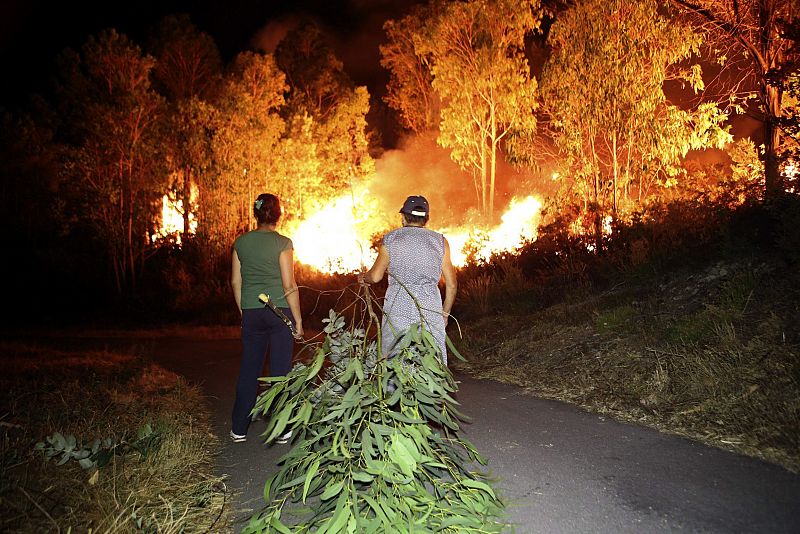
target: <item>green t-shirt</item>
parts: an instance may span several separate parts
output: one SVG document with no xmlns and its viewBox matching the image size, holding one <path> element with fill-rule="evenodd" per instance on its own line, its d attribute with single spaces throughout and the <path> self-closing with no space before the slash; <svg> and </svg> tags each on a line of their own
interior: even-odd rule
<svg viewBox="0 0 800 534">
<path fill-rule="evenodd" d="M 258 298 L 259 293 L 265 293 L 270 296 L 276 306 L 281 307 L 289 307 L 284 293 L 279 264 L 280 253 L 293 248 L 292 240 L 274 231 L 262 231 L 254 230 L 241 235 L 234 241 L 234 247 L 241 264 L 242 287 L 241 304 L 242 309 L 250 309 L 261 308 L 265 306 Z"/>
</svg>

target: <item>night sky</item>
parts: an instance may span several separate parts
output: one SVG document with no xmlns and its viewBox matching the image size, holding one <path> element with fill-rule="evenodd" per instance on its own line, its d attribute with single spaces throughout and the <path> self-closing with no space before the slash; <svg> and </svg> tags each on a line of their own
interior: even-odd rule
<svg viewBox="0 0 800 534">
<path fill-rule="evenodd" d="M 188 13 L 197 27 L 213 37 L 226 61 L 245 49 L 268 48 L 285 29 L 305 18 L 313 18 L 327 31 L 351 78 L 359 85 L 367 85 L 371 94 L 382 95 L 388 76 L 379 65 L 378 43 L 384 38 L 382 27 L 384 20 L 403 16 L 415 0 L 308 0 L 286 1 L 228 0 L 163 1 L 147 0 L 119 3 L 109 2 L 98 7 L 88 2 L 64 2 L 52 3 L 41 0 L 4 0 L 0 5 L 0 45 L 3 74 L 0 78 L 0 106 L 12 108 L 24 103 L 28 93 L 45 90 L 57 53 L 66 47 L 78 49 L 87 37 L 112 26 L 143 46 L 150 30 L 165 14 Z"/>
</svg>

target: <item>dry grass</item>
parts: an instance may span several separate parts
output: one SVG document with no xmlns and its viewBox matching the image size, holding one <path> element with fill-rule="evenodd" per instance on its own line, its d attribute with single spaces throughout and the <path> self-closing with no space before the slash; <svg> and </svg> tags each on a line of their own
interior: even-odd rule
<svg viewBox="0 0 800 534">
<path fill-rule="evenodd" d="M 702 272 L 636 288 L 620 288 L 613 294 L 598 294 L 517 316 L 486 317 L 466 324 L 461 348 L 470 361 L 459 366 L 477 376 L 520 385 L 534 395 L 566 401 L 623 420 L 643 424 L 726 449 L 762 458 L 800 473 L 800 340 L 786 337 L 797 314 L 797 286 L 790 273 L 771 270 L 768 266 L 716 265 Z"/>
<path fill-rule="evenodd" d="M 212 474 L 213 455 L 218 445 L 211 433 L 200 394 L 174 374 L 126 353 L 56 351 L 18 343 L 1 345 L 0 373 L 2 481 L 0 488 L 0 531 L 12 533 L 45 532 L 208 532 L 224 532 L 229 521 L 223 480 Z M 108 465 L 84 471 L 74 460 L 59 466 L 34 448 L 35 443 L 56 432 L 73 435 L 84 443 L 112 437 L 118 443 L 133 443 L 138 429 L 147 423 L 153 426 L 156 438 L 140 451 L 125 449 L 125 454 L 114 455 Z"/>
</svg>

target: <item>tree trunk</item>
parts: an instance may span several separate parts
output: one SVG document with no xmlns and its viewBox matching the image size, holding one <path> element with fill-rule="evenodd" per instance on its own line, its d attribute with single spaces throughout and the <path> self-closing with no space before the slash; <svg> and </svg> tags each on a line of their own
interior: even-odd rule
<svg viewBox="0 0 800 534">
<path fill-rule="evenodd" d="M 600 169 L 595 145 L 594 136 L 591 136 L 591 148 L 593 164 L 594 200 L 594 221 L 595 253 L 600 254 L 602 246 L 602 221 L 600 205 L 599 186 L 599 179 Z"/>
<path fill-rule="evenodd" d="M 482 143 L 481 148 L 481 208 L 484 215 L 488 215 L 487 190 L 487 149 L 485 143 Z"/>
<path fill-rule="evenodd" d="M 183 174 L 182 202 L 183 212 L 183 222 L 182 239 L 185 243 L 189 236 L 190 226 L 190 222 L 189 218 L 190 214 L 191 180 L 191 167 L 186 164 Z"/>
<path fill-rule="evenodd" d="M 780 60 L 780 50 L 774 45 L 774 41 L 780 38 L 777 27 L 778 23 L 776 19 L 777 3 L 773 0 L 760 0 L 758 4 L 759 32 L 759 46 L 763 59 L 760 85 L 763 93 L 765 117 L 764 122 L 764 139 L 765 193 L 767 197 L 775 197 L 783 192 L 783 184 L 779 169 L 778 151 L 780 146 L 780 132 L 777 119 L 781 116 L 781 95 L 778 88 L 768 84 L 765 78 L 769 71 L 777 66 Z"/>
<path fill-rule="evenodd" d="M 765 149 L 764 157 L 766 197 L 774 197 L 780 195 L 784 189 L 783 178 L 780 173 L 779 164 L 778 150 L 780 146 L 780 129 L 777 124 L 777 120 L 781 113 L 780 106 L 780 94 L 778 88 L 771 86 L 766 86 L 765 95 L 767 100 L 766 105 L 767 112 L 764 123 Z"/>
<path fill-rule="evenodd" d="M 491 117 L 491 143 L 490 166 L 490 178 L 489 201 L 489 221 L 493 223 L 494 201 L 495 192 L 496 170 L 497 146 L 497 131 L 496 116 L 494 110 L 492 110 Z"/>
<path fill-rule="evenodd" d="M 129 285 L 131 290 L 136 288 L 136 269 L 134 239 L 134 203 L 133 180 L 133 168 L 132 161 L 129 161 L 126 179 L 126 195 L 127 199 L 126 220 L 126 250 L 128 269 L 128 273 L 130 277 Z"/>
<path fill-rule="evenodd" d="M 612 215 L 616 220 L 617 208 L 617 197 L 618 179 L 619 169 L 617 151 L 617 133 L 615 130 L 612 135 L 613 178 L 612 191 L 613 198 L 612 201 Z"/>
</svg>

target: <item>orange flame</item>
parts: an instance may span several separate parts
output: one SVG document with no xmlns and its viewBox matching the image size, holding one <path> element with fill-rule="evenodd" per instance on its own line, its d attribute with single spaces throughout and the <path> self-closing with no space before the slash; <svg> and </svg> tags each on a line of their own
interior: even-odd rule
<svg viewBox="0 0 800 534">
<path fill-rule="evenodd" d="M 157 231 L 149 237 L 152 243 L 170 238 L 174 239 L 176 244 L 181 244 L 181 235 L 183 231 L 184 223 L 184 216 L 183 201 L 179 199 L 173 190 L 162 196 L 161 224 Z M 196 233 L 198 224 L 194 213 L 189 212 L 189 226 L 188 231 L 190 235 Z M 190 192 L 190 202 L 195 202 L 198 194 L 197 188 L 193 183 Z"/>
<path fill-rule="evenodd" d="M 536 240 L 538 220 L 542 204 L 535 196 L 528 196 L 521 199 L 513 198 L 506 211 L 501 217 L 501 224 L 490 230 L 457 228 L 440 230 L 448 240 L 454 265 L 460 267 L 466 265 L 468 258 L 468 251 L 474 249 L 474 259 L 486 261 L 494 254 L 505 251 L 514 252 L 527 241 Z"/>
<path fill-rule="evenodd" d="M 365 190 L 358 194 L 346 194 L 321 207 L 308 218 L 291 223 L 284 231 L 294 240 L 296 260 L 324 273 L 343 273 L 354 272 L 374 262 L 377 253 L 370 247 L 373 237 L 389 230 L 385 223 L 374 216 L 378 212 L 377 201 Z M 455 266 L 460 267 L 465 265 L 471 250 L 473 259 L 488 260 L 492 254 L 504 251 L 514 252 L 525 242 L 535 239 L 541 203 L 536 197 L 529 196 L 519 199 L 513 198 L 507 210 L 501 217 L 501 224 L 493 228 L 450 227 L 436 230 L 444 234 L 450 244 L 451 256 Z"/>
<path fill-rule="evenodd" d="M 306 219 L 290 223 L 286 229 L 286 234 L 294 241 L 296 260 L 325 273 L 342 273 L 358 271 L 362 266 L 371 264 L 376 255 L 370 248 L 370 236 L 381 230 L 370 216 L 374 211 L 374 201 L 366 189 L 359 193 L 346 194 L 324 205 L 317 205 L 314 213 Z"/>
</svg>

